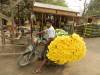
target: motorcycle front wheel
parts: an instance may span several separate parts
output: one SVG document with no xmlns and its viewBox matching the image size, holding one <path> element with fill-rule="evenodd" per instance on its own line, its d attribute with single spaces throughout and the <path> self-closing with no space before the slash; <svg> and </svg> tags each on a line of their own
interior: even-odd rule
<svg viewBox="0 0 100 75">
<path fill-rule="evenodd" d="M 29 53 L 25 53 L 21 55 L 20 56 L 17 62 L 17 64 L 21 67 L 23 67 L 29 64 L 30 64 L 32 55 L 31 52 L 27 52 Z"/>
</svg>

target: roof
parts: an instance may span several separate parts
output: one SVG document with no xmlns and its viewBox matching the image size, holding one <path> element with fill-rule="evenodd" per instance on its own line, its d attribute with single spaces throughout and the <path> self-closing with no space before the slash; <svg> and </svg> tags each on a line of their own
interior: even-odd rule
<svg viewBox="0 0 100 75">
<path fill-rule="evenodd" d="M 69 9 L 66 7 L 56 5 L 48 4 L 37 2 L 36 3 L 35 1 L 34 6 L 44 8 L 52 9 L 56 10 L 60 10 L 70 12 L 79 13 L 79 12 Z"/>
<path fill-rule="evenodd" d="M 100 15 L 95 15 L 92 17 L 99 18 L 100 18 Z"/>
<path fill-rule="evenodd" d="M 88 16 L 88 18 L 94 18 L 92 17 L 96 18 L 99 18 L 100 20 L 100 15 L 91 15 L 93 16 Z"/>
</svg>

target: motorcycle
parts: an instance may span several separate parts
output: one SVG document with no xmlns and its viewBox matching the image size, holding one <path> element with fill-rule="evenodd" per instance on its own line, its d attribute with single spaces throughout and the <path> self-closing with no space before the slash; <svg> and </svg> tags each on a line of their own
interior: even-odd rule
<svg viewBox="0 0 100 75">
<path fill-rule="evenodd" d="M 46 40 L 41 39 L 38 37 L 34 37 L 34 40 L 33 41 L 26 49 L 19 57 L 17 63 L 20 67 L 23 67 L 31 63 L 31 62 L 35 62 L 41 55 L 41 50 L 37 50 L 38 46 L 40 45 L 44 45 L 45 47 L 45 44 Z"/>
</svg>

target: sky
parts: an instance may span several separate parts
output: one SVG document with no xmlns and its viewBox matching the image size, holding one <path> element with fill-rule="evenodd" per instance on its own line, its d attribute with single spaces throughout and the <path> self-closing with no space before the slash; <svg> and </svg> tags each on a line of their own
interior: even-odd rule
<svg viewBox="0 0 100 75">
<path fill-rule="evenodd" d="M 65 0 L 68 6 L 68 8 L 72 9 L 79 12 L 82 12 L 84 8 L 84 1 L 86 0 Z M 91 2 L 89 1 L 91 0 L 87 0 L 87 3 Z"/>
</svg>

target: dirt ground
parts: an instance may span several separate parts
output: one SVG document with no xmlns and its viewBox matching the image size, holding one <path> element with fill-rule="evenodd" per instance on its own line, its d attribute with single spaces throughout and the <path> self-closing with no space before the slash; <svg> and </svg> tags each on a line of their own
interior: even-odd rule
<svg viewBox="0 0 100 75">
<path fill-rule="evenodd" d="M 32 74 L 32 70 L 37 66 L 34 65 L 38 65 L 38 63 L 32 64 L 29 65 L 25 67 L 21 67 L 21 68 L 18 66 L 16 62 L 17 62 L 18 56 L 0 56 L 0 75 L 100 75 L 100 38 L 88 38 L 90 39 L 86 39 L 87 48 L 88 48 L 87 54 L 85 58 L 79 62 L 71 64 L 70 64 L 63 66 L 48 66 L 44 67 L 43 71 L 41 73 L 37 74 Z"/>
</svg>

